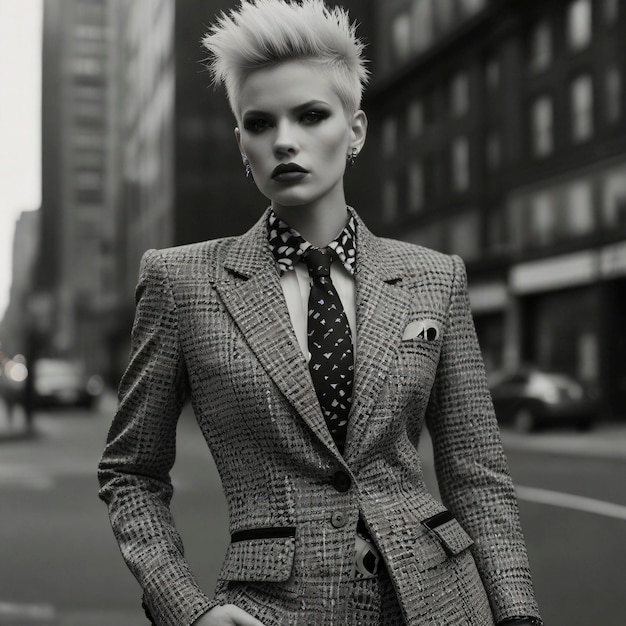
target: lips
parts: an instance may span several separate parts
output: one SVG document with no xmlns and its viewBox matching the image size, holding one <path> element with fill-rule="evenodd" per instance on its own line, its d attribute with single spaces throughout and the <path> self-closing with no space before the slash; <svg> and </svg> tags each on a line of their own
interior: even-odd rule
<svg viewBox="0 0 626 626">
<path fill-rule="evenodd" d="M 273 171 L 271 175 L 272 178 L 278 180 L 293 180 L 301 178 L 308 173 L 308 171 L 295 163 L 288 163 L 286 164 L 279 164 Z"/>
</svg>

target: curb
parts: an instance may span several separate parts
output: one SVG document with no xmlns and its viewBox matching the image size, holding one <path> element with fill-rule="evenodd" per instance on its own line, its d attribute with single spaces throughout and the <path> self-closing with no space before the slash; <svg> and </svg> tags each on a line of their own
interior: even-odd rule
<svg viewBox="0 0 626 626">
<path fill-rule="evenodd" d="M 505 429 L 501 430 L 502 441 L 506 450 L 539 452 L 537 453 L 559 454 L 583 457 L 626 461 L 626 425 L 609 425 L 588 433 L 577 433 L 573 432 L 559 433 L 552 432 L 525 434 L 519 434 Z"/>
</svg>

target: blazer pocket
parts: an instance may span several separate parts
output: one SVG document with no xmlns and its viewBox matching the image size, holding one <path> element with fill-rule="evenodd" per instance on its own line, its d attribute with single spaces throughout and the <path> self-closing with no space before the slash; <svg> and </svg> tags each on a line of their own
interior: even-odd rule
<svg viewBox="0 0 626 626">
<path fill-rule="evenodd" d="M 440 543 L 447 554 L 455 557 L 475 543 L 472 539 L 453 516 L 450 512 L 446 510 L 422 521 L 422 525 L 426 527 L 431 535 L 433 535 Z"/>
<path fill-rule="evenodd" d="M 290 578 L 293 567 L 295 552 L 295 528 L 282 528 L 278 529 L 253 529 L 234 534 L 228 547 L 219 578 L 228 581 L 236 581 L 285 582 Z"/>
</svg>

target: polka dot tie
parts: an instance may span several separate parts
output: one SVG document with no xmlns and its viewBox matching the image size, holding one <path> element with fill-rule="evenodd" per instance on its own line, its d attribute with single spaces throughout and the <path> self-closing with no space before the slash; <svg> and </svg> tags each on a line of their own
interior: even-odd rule
<svg viewBox="0 0 626 626">
<path fill-rule="evenodd" d="M 308 305 L 308 346 L 310 354 L 309 368 L 315 389 L 328 427 L 340 452 L 344 449 L 346 436 L 349 410 L 351 405 L 354 365 L 351 331 L 340 299 L 336 292 L 330 277 L 330 268 L 333 257 L 329 249 L 311 248 L 305 252 L 303 259 L 308 268 L 311 279 L 311 287 Z"/>
</svg>

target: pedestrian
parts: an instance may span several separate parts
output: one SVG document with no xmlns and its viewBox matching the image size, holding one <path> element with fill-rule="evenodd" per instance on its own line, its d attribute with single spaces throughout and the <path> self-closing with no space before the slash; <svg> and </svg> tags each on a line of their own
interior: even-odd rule
<svg viewBox="0 0 626 626">
<path fill-rule="evenodd" d="M 158 626 L 355 626 L 540 624 L 514 490 L 501 443 L 470 311 L 464 265 L 458 257 L 374 236 L 344 198 L 343 176 L 347 165 L 355 164 L 366 139 L 367 119 L 359 104 L 367 76 L 361 41 L 345 10 L 325 7 L 322 0 L 246 0 L 216 21 L 204 40 L 215 82 L 224 85 L 236 120 L 235 133 L 246 173 L 271 203 L 254 227 L 244 235 L 145 253 L 141 266 L 130 363 L 120 385 L 118 409 L 99 468 L 100 495 L 108 505 L 113 528 L 125 560 L 143 588 L 147 615 Z M 213 595 L 199 588 L 189 567 L 169 507 L 173 491 L 169 474 L 174 462 L 176 421 L 187 397 L 215 461 L 228 502 L 231 539 Z M 418 444 L 425 425 L 432 437 L 441 501 L 429 493 L 424 484 Z"/>
</svg>

